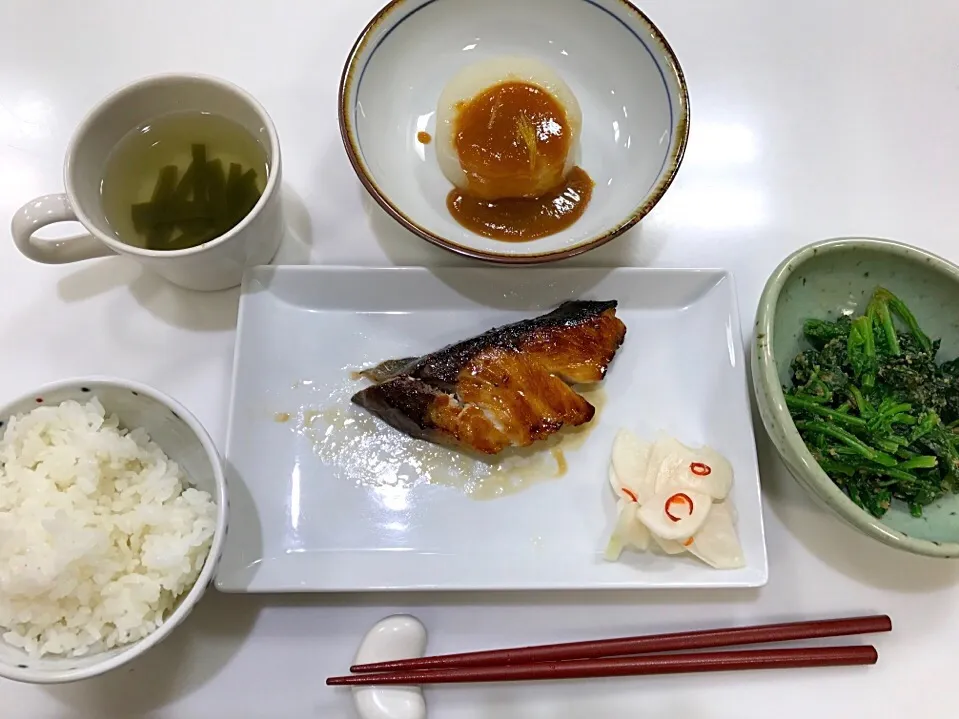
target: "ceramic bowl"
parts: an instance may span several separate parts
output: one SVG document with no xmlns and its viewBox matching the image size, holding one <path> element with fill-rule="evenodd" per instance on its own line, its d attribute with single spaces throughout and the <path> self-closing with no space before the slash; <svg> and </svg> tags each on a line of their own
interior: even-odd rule
<svg viewBox="0 0 959 719">
<path fill-rule="evenodd" d="M 394 0 L 372 19 L 355 43 L 344 68 L 339 95 L 339 116 L 342 139 L 356 173 L 370 194 L 398 223 L 429 242 L 462 255 L 502 263 L 535 263 L 567 258 L 602 245 L 632 227 L 654 207 L 669 187 L 681 163 L 688 136 L 689 110 L 687 87 L 675 54 L 651 20 L 625 0 Z M 578 99 L 584 113 L 579 162 L 596 183 L 592 201 L 581 219 L 565 232 L 529 242 L 501 242 L 472 233 L 455 222 L 445 207 L 451 186 L 436 162 L 435 143 L 423 145 L 416 138 L 422 130 L 435 137 L 435 110 L 444 85 L 462 67 L 482 59 L 504 55 L 533 57 L 549 64 L 565 79 Z"/>
<path fill-rule="evenodd" d="M 886 544 L 912 553 L 937 557 L 959 557 L 959 495 L 948 495 L 924 509 L 922 518 L 912 517 L 905 505 L 896 501 L 881 521 L 860 508 L 837 487 L 808 452 L 785 405 L 783 386 L 790 384 L 789 370 L 792 359 L 806 346 L 801 332 L 804 319 L 834 317 L 847 310 L 860 314 L 877 286 L 884 286 L 903 299 L 916 316 L 922 328 L 932 337 L 943 339 L 939 357 L 948 360 L 959 355 L 959 267 L 923 250 L 888 240 L 847 238 L 817 242 L 788 257 L 769 278 L 759 304 L 752 357 L 752 374 L 757 401 L 763 423 L 792 476 L 830 511 L 864 534 Z"/>
<path fill-rule="evenodd" d="M 221 460 L 212 439 L 196 418 L 175 400 L 145 385 L 123 379 L 90 377 L 65 380 L 38 389 L 0 407 L 0 422 L 5 423 L 11 416 L 31 411 L 39 403 L 58 404 L 68 400 L 87 401 L 95 395 L 109 414 L 116 414 L 123 428 L 143 428 L 162 450 L 182 467 L 192 485 L 209 493 L 217 506 L 216 525 L 209 554 L 193 587 L 181 597 L 176 608 L 163 624 L 147 637 L 128 645 L 78 658 L 34 658 L 0 640 L 0 677 L 25 682 L 47 684 L 70 682 L 95 676 L 120 667 L 162 641 L 188 616 L 209 586 L 221 551 L 227 525 L 228 505 Z"/>
</svg>

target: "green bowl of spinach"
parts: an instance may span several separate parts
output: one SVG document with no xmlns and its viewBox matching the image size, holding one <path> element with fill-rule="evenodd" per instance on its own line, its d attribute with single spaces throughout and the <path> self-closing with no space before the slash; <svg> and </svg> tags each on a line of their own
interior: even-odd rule
<svg viewBox="0 0 959 719">
<path fill-rule="evenodd" d="M 959 267 L 919 249 L 883 239 L 836 239 L 809 245 L 785 260 L 769 279 L 759 305 L 752 363 L 754 388 L 763 423 L 792 476 L 825 506 L 861 532 L 887 544 L 916 554 L 959 558 Z"/>
</svg>

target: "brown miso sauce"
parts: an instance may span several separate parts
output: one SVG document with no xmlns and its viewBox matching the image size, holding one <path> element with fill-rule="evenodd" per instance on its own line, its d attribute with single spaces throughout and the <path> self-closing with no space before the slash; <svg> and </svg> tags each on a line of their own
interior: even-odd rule
<svg viewBox="0 0 959 719">
<path fill-rule="evenodd" d="M 424 131 L 417 132 L 417 138 L 418 142 L 425 145 L 428 144 L 432 141 L 432 137 L 429 133 Z"/>
<path fill-rule="evenodd" d="M 537 198 L 516 198 L 488 201 L 467 194 L 457 188 L 451 191 L 447 198 L 447 208 L 455 220 L 464 227 L 480 235 L 494 239 L 515 242 L 532 240 L 551 235 L 569 228 L 583 215 L 591 199 L 594 183 L 587 173 L 579 167 L 575 167 L 559 187 Z"/>
<path fill-rule="evenodd" d="M 453 141 L 456 152 L 467 179 L 469 195 L 488 200 L 539 196 L 562 183 L 567 158 L 572 142 L 572 135 L 564 108 L 551 94 L 536 85 L 510 81 L 491 87 L 458 107 Z"/>
</svg>

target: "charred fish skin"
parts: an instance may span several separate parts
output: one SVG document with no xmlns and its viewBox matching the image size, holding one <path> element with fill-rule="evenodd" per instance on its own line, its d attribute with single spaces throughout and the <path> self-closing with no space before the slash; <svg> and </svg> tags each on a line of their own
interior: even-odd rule
<svg viewBox="0 0 959 719">
<path fill-rule="evenodd" d="M 449 391 L 455 387 L 460 372 L 473 356 L 484 350 L 498 348 L 521 351 L 523 343 L 535 332 L 576 327 L 618 307 L 616 300 L 605 301 L 573 300 L 565 302 L 547 314 L 491 329 L 478 336 L 451 345 L 422 357 L 400 371 L 404 374 L 415 376 Z"/>
<path fill-rule="evenodd" d="M 421 380 L 407 376 L 399 376 L 369 387 L 355 394 L 352 398 L 352 402 L 362 407 L 396 429 L 415 438 L 435 441 L 436 430 L 429 418 L 431 408 L 441 393 Z"/>
<path fill-rule="evenodd" d="M 485 349 L 500 348 L 517 350 L 533 331 L 576 326 L 618 306 L 615 300 L 605 301 L 573 300 L 564 302 L 552 311 L 544 315 L 491 329 L 478 336 L 453 344 L 423 356 L 385 360 L 373 367 L 364 369 L 354 373 L 378 384 L 403 374 L 417 376 L 451 388 L 455 383 L 459 372 L 472 356 Z"/>
<path fill-rule="evenodd" d="M 626 327 L 615 314 L 616 301 L 580 301 L 567 301 L 548 314 L 499 327 L 419 358 L 388 360 L 360 374 L 378 383 L 356 393 L 351 400 L 401 432 L 432 442 L 468 448 L 488 454 L 496 454 L 509 447 L 526 447 L 567 426 L 576 426 L 592 421 L 595 409 L 569 385 L 601 381 L 625 337 Z"/>
</svg>

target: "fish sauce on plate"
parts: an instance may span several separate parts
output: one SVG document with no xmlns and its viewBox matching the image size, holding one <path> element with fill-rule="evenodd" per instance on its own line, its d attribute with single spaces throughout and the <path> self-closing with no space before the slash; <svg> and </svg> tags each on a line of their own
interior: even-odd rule
<svg viewBox="0 0 959 719">
<path fill-rule="evenodd" d="M 566 430 L 533 447 L 510 450 L 496 457 L 492 457 L 439 445 L 409 436 L 390 427 L 377 418 L 341 400 L 323 408 L 304 406 L 294 412 L 293 430 L 310 443 L 316 456 L 331 469 L 338 480 L 347 481 L 362 487 L 408 489 L 421 485 L 443 486 L 459 491 L 474 500 L 490 500 L 518 493 L 538 483 L 562 478 L 568 471 L 568 454 L 580 448 L 595 426 L 595 422 Z M 600 413 L 607 398 L 603 386 L 594 386 L 578 389 Z"/>
</svg>

